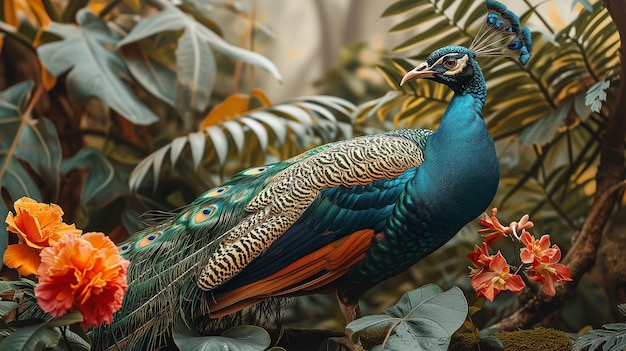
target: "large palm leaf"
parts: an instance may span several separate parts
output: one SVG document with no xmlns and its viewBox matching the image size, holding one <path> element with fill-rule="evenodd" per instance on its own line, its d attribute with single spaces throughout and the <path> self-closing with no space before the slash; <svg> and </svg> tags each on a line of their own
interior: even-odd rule
<svg viewBox="0 0 626 351">
<path fill-rule="evenodd" d="M 175 139 L 147 157 L 135 168 L 130 178 L 131 189 L 137 189 L 144 180 L 148 172 L 152 170 L 157 183 L 167 155 L 171 165 L 175 167 L 177 163 L 187 163 L 196 169 L 201 165 L 213 171 L 212 186 L 219 184 L 223 179 L 224 174 L 231 174 L 243 168 L 251 162 L 262 163 L 273 162 L 292 156 L 297 152 L 314 145 L 352 136 L 351 116 L 356 107 L 349 102 L 339 98 L 327 96 L 300 97 L 289 103 L 278 104 L 251 111 L 231 119 Z M 233 153 L 252 158 L 244 161 L 233 162 Z"/>
</svg>

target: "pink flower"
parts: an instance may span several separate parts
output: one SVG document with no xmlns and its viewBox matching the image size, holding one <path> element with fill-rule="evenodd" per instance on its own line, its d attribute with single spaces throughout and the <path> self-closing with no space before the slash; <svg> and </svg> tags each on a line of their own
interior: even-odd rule
<svg viewBox="0 0 626 351">
<path fill-rule="evenodd" d="M 532 280 L 540 282 L 543 286 L 543 291 L 546 295 L 553 296 L 556 294 L 554 283 L 560 281 L 572 281 L 570 274 L 570 269 L 564 265 L 559 263 L 561 256 L 561 251 L 555 244 L 551 250 L 555 250 L 553 255 L 544 255 L 540 260 L 536 256 L 528 273 L 528 277 Z"/>
<path fill-rule="evenodd" d="M 511 222 L 508 227 L 513 234 L 514 235 L 518 238 L 519 238 L 518 231 L 522 234 L 526 232 L 526 229 L 531 228 L 535 225 L 534 224 L 533 222 L 529 220 L 529 216 L 530 215 L 527 214 L 523 215 L 519 222 Z"/>
<path fill-rule="evenodd" d="M 551 257 L 555 255 L 559 250 L 555 243 L 551 249 L 550 244 L 550 235 L 544 235 L 538 240 L 537 240 L 527 232 L 524 232 L 519 240 L 527 247 L 520 249 L 520 255 L 522 262 L 529 264 L 534 262 L 536 260 L 541 261 L 545 257 Z"/>
<path fill-rule="evenodd" d="M 469 267 L 471 271 L 470 275 L 479 273 L 483 268 L 488 267 L 493 257 L 494 256 L 489 256 L 487 244 L 483 242 L 481 246 L 475 245 L 474 252 L 469 253 L 467 256 L 472 262 L 475 268 Z"/>
<path fill-rule="evenodd" d="M 476 293 L 476 297 L 485 296 L 489 301 L 493 301 L 496 295 L 503 290 L 509 290 L 514 292 L 518 292 L 526 286 L 519 275 L 510 273 L 508 264 L 500 252 L 493 256 L 483 257 L 483 249 L 476 246 L 474 254 L 477 254 L 477 248 L 480 253 L 473 263 L 483 266 L 471 271 L 469 276 L 472 280 L 471 284 Z M 486 245 L 484 242 L 483 245 L 486 251 Z M 488 261 L 488 266 L 483 265 Z"/>
<path fill-rule="evenodd" d="M 485 242 L 488 246 L 492 247 L 493 242 L 494 242 L 500 238 L 507 236 L 506 229 L 499 221 L 496 217 L 497 212 L 497 208 L 493 208 L 491 211 L 491 216 L 489 217 L 485 212 L 482 218 L 477 223 L 485 229 L 478 230 L 479 234 L 485 237 Z"/>
</svg>

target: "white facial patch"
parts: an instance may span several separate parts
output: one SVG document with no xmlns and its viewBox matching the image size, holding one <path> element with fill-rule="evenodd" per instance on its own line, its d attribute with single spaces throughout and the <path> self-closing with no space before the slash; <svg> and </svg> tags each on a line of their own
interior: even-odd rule
<svg viewBox="0 0 626 351">
<path fill-rule="evenodd" d="M 469 58 L 466 54 L 461 57 L 462 58 L 456 59 L 456 65 L 454 68 L 450 69 L 443 73 L 443 74 L 448 75 L 455 75 L 461 71 L 465 68 L 469 59 Z M 438 63 L 441 63 L 445 58 L 446 60 L 446 55 L 438 61 L 442 61 Z"/>
</svg>

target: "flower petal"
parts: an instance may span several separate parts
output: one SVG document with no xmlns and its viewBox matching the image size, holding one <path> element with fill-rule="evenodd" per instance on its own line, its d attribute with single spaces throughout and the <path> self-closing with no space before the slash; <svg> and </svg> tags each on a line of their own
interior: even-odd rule
<svg viewBox="0 0 626 351">
<path fill-rule="evenodd" d="M 530 250 L 526 248 L 522 248 L 520 252 L 520 257 L 522 262 L 525 263 L 529 264 L 533 262 L 535 258 L 535 257 L 534 253 Z"/>
<path fill-rule="evenodd" d="M 493 301 L 493 300 L 497 294 L 497 291 L 495 291 L 492 283 L 491 282 L 494 277 L 495 277 L 495 273 L 490 271 L 484 271 L 472 277 L 471 283 L 472 287 L 476 292 L 476 297 L 485 296 L 489 301 Z"/>
<path fill-rule="evenodd" d="M 40 250 L 29 247 L 27 244 L 15 244 L 11 245 L 8 245 L 5 251 L 3 261 L 8 267 L 17 269 L 20 274 L 25 276 L 27 275 L 36 274 L 38 268 L 41 262 L 39 254 Z"/>
<path fill-rule="evenodd" d="M 557 281 L 572 281 L 570 274 L 570 269 L 566 266 L 562 264 L 555 264 L 551 267 L 555 269 L 556 282 Z"/>
<path fill-rule="evenodd" d="M 555 296 L 556 293 L 554 285 L 554 282 L 550 274 L 545 274 L 544 277 L 543 286 L 542 290 L 546 295 L 551 296 Z"/>
<path fill-rule="evenodd" d="M 530 235 L 531 234 L 527 232 L 523 232 L 520 238 L 521 243 L 527 246 L 534 243 L 534 237 Z"/>
<path fill-rule="evenodd" d="M 525 284 L 523 280 L 520 276 L 516 274 L 512 274 L 508 280 L 506 281 L 505 286 L 506 289 L 516 293 L 517 292 L 521 291 L 525 286 Z"/>
<path fill-rule="evenodd" d="M 499 250 L 496 255 L 493 258 L 489 265 L 489 267 L 492 271 L 497 272 L 508 272 L 508 265 L 506 260 Z"/>
<path fill-rule="evenodd" d="M 543 251 L 544 251 L 550 248 L 550 236 L 546 234 L 541 237 L 536 245 Z"/>
</svg>

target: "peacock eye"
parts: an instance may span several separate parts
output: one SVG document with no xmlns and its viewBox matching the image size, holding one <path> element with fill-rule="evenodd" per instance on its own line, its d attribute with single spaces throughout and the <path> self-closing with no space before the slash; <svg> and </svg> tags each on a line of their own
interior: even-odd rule
<svg viewBox="0 0 626 351">
<path fill-rule="evenodd" d="M 119 249 L 120 254 L 124 254 L 128 252 L 132 247 L 133 246 L 128 243 L 121 246 L 118 246 L 118 251 Z"/>
<path fill-rule="evenodd" d="M 448 58 L 443 62 L 444 66 L 448 69 L 451 69 L 455 67 L 456 65 L 456 60 L 452 58 Z"/>
</svg>

